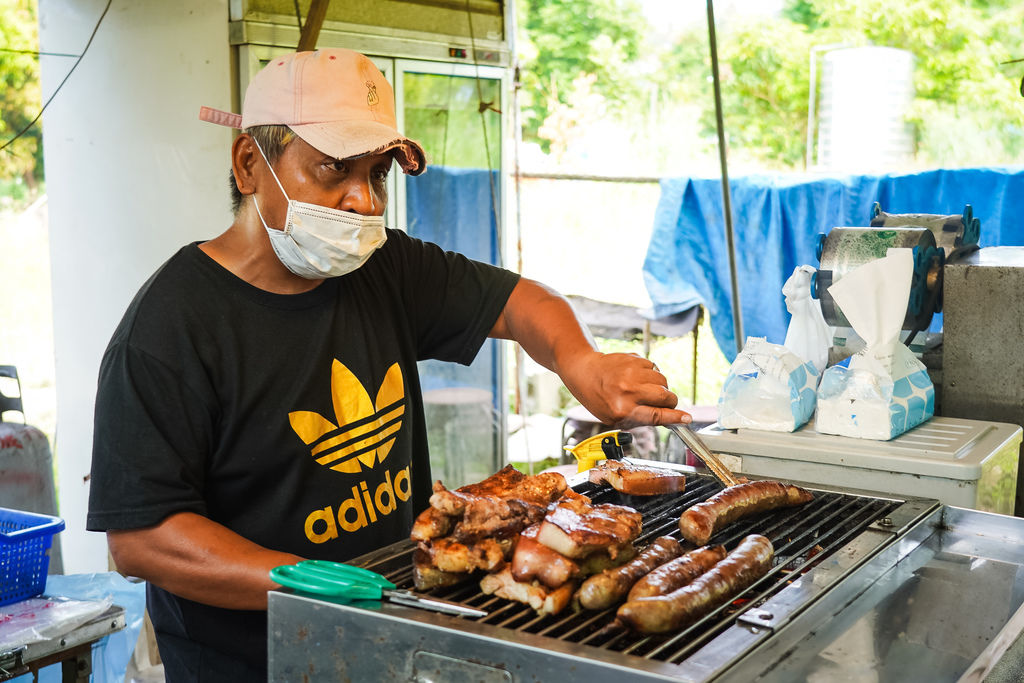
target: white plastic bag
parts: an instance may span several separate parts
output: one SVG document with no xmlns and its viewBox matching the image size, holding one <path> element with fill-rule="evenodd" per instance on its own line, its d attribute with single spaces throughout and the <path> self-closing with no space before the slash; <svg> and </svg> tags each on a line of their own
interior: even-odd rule
<svg viewBox="0 0 1024 683">
<path fill-rule="evenodd" d="M 819 301 L 811 297 L 811 280 L 816 270 L 811 266 L 806 265 L 797 267 L 782 288 L 787 310 L 791 315 L 784 346 L 800 358 L 811 363 L 819 374 L 824 370 L 827 364 L 831 333 L 830 329 L 823 317 Z"/>
<path fill-rule="evenodd" d="M 719 426 L 726 429 L 749 428 L 776 431 L 792 431 L 804 424 L 814 412 L 818 374 L 813 365 L 799 358 L 784 346 L 768 343 L 764 337 L 748 337 L 744 347 L 731 366 L 719 398 Z"/>
</svg>

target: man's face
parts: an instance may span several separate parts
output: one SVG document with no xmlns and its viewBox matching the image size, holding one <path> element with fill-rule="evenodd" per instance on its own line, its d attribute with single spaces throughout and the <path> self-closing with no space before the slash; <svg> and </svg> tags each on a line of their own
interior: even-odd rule
<svg viewBox="0 0 1024 683">
<path fill-rule="evenodd" d="M 286 146 L 273 168 L 289 199 L 364 215 L 383 216 L 387 201 L 386 181 L 393 162 L 392 156 L 387 153 L 342 160 L 323 154 L 298 137 Z M 258 181 L 258 201 L 268 225 L 275 228 L 283 227 L 287 212 L 287 201 L 264 162 L 259 163 L 256 170 Z"/>
</svg>

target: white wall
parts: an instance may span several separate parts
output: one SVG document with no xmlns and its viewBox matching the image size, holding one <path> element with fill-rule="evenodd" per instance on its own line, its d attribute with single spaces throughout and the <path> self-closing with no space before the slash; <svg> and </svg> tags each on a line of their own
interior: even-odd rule
<svg viewBox="0 0 1024 683">
<path fill-rule="evenodd" d="M 85 531 L 96 380 L 102 352 L 133 294 L 155 269 L 183 244 L 217 235 L 231 223 L 227 184 L 231 131 L 197 120 L 201 104 L 230 110 L 231 75 L 228 36 L 228 0 L 114 0 L 86 55 L 43 116 L 47 190 L 49 197 L 57 403 L 55 454 L 60 512 L 68 527 L 61 535 L 66 573 L 107 571 L 105 536 Z M 105 0 L 40 0 L 40 42 L 42 52 L 81 53 L 105 5 Z M 75 60 L 61 57 L 42 57 L 43 101 L 52 94 Z"/>
</svg>

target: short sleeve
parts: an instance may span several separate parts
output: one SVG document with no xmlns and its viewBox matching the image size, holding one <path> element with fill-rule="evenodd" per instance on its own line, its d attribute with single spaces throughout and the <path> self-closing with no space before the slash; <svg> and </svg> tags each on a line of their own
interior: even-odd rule
<svg viewBox="0 0 1024 683">
<path fill-rule="evenodd" d="M 456 252 L 446 251 L 433 243 L 423 242 L 399 233 L 399 239 L 407 242 L 403 254 L 402 268 L 408 315 L 416 332 L 419 358 L 458 362 L 469 365 L 497 320 L 520 276 L 503 268 L 470 259 Z"/>
<path fill-rule="evenodd" d="M 203 497 L 206 455 L 211 451 L 215 410 L 182 380 L 181 373 L 122 340 L 109 346 L 101 364 L 95 408 L 90 496 L 87 529 L 95 531 L 138 528 L 155 525 L 170 514 L 187 511 L 205 514 L 206 506 Z"/>
</svg>

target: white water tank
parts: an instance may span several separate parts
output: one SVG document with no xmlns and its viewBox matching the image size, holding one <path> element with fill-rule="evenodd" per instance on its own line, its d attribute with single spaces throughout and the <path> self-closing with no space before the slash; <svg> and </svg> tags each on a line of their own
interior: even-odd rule
<svg viewBox="0 0 1024 683">
<path fill-rule="evenodd" d="M 911 159 L 913 150 L 911 132 L 906 120 L 913 94 L 913 55 L 905 50 L 886 47 L 865 46 L 832 50 L 824 54 L 821 89 L 817 167 L 821 171 L 847 173 L 882 173 L 901 171 Z"/>
</svg>

